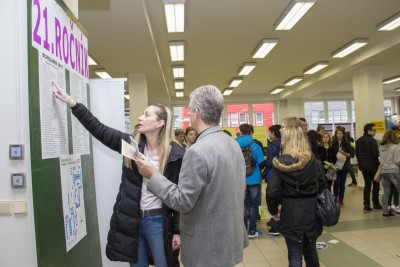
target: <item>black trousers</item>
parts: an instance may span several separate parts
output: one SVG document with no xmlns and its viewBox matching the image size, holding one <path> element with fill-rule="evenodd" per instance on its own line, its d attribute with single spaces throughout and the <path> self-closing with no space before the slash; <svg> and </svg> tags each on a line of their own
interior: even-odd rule
<svg viewBox="0 0 400 267">
<path fill-rule="evenodd" d="M 379 198 L 379 189 L 380 183 L 374 182 L 374 178 L 376 171 L 362 171 L 362 173 L 364 177 L 365 185 L 363 198 L 364 196 L 364 206 L 370 207 L 370 206 L 371 186 L 372 188 L 372 202 L 374 206 L 378 206 L 380 205 Z"/>
</svg>

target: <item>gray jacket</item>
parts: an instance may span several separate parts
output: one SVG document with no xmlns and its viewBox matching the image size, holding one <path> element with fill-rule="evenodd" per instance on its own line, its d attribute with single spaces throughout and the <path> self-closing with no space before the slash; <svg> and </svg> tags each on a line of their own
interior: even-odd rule
<svg viewBox="0 0 400 267">
<path fill-rule="evenodd" d="M 240 148 L 237 142 L 221 131 L 219 125 L 207 129 L 200 134 L 195 142 L 186 152 L 184 156 L 178 185 L 171 182 L 159 173 L 154 174 L 151 178 L 147 188 L 167 205 L 172 208 L 181 212 L 180 219 L 181 249 L 181 260 L 184 266 L 196 267 L 233 266 L 243 261 L 243 250 L 248 244 L 245 226 L 243 222 L 245 183 L 245 162 Z"/>
<path fill-rule="evenodd" d="M 379 149 L 380 155 L 380 159 L 382 166 L 381 173 L 399 173 L 400 157 L 400 145 L 390 144 L 388 145 L 380 145 Z"/>
</svg>

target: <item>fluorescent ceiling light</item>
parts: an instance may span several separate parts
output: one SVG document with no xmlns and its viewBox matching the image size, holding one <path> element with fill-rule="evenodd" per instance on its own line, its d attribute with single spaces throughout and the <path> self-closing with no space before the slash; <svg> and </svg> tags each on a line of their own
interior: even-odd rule
<svg viewBox="0 0 400 267">
<path fill-rule="evenodd" d="M 323 61 L 319 62 L 318 62 L 309 67 L 305 70 L 304 69 L 304 74 L 313 74 L 319 71 L 328 66 L 329 62 Z"/>
<path fill-rule="evenodd" d="M 291 86 L 299 82 L 304 78 L 300 76 L 296 76 L 294 77 L 293 77 L 288 80 L 284 83 L 284 86 Z"/>
<path fill-rule="evenodd" d="M 398 27 L 400 26 L 400 12 L 378 25 L 377 28 L 380 31 L 389 31 L 393 30 Z"/>
<path fill-rule="evenodd" d="M 227 88 L 223 91 L 223 95 L 230 95 L 233 91 L 233 89 L 231 88 Z"/>
<path fill-rule="evenodd" d="M 180 91 L 176 91 L 176 97 L 183 97 L 184 95 L 184 91 L 182 90 Z"/>
<path fill-rule="evenodd" d="M 183 61 L 184 59 L 184 42 L 182 41 L 178 41 L 180 42 L 169 42 L 170 52 L 171 57 L 171 61 Z"/>
<path fill-rule="evenodd" d="M 98 65 L 96 61 L 94 61 L 89 55 L 88 59 L 89 57 L 89 65 Z"/>
<path fill-rule="evenodd" d="M 277 94 L 284 90 L 284 88 L 282 87 L 277 87 L 273 89 L 270 91 L 270 94 Z"/>
<path fill-rule="evenodd" d="M 284 13 L 283 13 L 275 24 L 275 30 L 288 30 L 292 29 L 297 22 L 301 19 L 310 8 L 314 5 L 317 0 L 293 0 L 286 9 Z"/>
<path fill-rule="evenodd" d="M 259 45 L 253 53 L 253 58 L 265 58 L 266 55 L 275 47 L 278 42 L 278 39 L 263 39 Z"/>
<path fill-rule="evenodd" d="M 400 86 L 399 88 L 395 88 L 394 91 L 399 92 L 400 92 Z"/>
<path fill-rule="evenodd" d="M 236 87 L 240 85 L 240 83 L 244 80 L 241 78 L 233 78 L 229 84 L 228 87 Z"/>
<path fill-rule="evenodd" d="M 184 89 L 184 81 L 175 81 L 175 88 L 176 90 L 183 89 Z"/>
<path fill-rule="evenodd" d="M 184 32 L 184 6 L 186 2 L 186 0 L 164 0 L 162 1 L 164 5 L 168 34 L 169 33 L 180 32 Z"/>
<path fill-rule="evenodd" d="M 332 57 L 337 58 L 342 58 L 355 51 L 364 46 L 368 43 L 368 39 L 355 39 L 338 50 L 333 53 L 332 52 Z"/>
<path fill-rule="evenodd" d="M 396 76 L 394 77 L 393 77 L 383 80 L 383 84 L 388 84 L 393 83 L 399 81 L 400 81 L 400 76 Z"/>
<path fill-rule="evenodd" d="M 125 94 L 124 97 L 124 99 L 125 97 L 128 101 L 130 98 L 129 94 Z"/>
<path fill-rule="evenodd" d="M 173 74 L 174 78 L 183 78 L 184 76 L 184 66 L 173 66 Z"/>
<path fill-rule="evenodd" d="M 242 76 L 247 75 L 256 67 L 256 63 L 244 63 L 244 64 L 239 71 L 238 75 Z"/>
<path fill-rule="evenodd" d="M 106 71 L 105 69 L 97 69 L 93 71 L 101 78 L 104 79 L 108 79 L 112 78 Z"/>
</svg>

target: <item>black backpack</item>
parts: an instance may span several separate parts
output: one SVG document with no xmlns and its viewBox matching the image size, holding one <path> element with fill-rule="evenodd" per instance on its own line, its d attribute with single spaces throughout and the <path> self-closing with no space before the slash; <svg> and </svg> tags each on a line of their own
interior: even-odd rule
<svg viewBox="0 0 400 267">
<path fill-rule="evenodd" d="M 245 160 L 246 172 L 246 176 L 252 174 L 256 165 L 256 163 L 254 159 L 253 154 L 251 147 L 254 141 L 252 141 L 249 145 L 241 148 Z"/>
</svg>

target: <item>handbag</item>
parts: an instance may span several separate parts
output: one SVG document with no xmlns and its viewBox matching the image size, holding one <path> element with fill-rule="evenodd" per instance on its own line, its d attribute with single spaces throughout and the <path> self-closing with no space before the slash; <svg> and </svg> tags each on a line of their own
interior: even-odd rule
<svg viewBox="0 0 400 267">
<path fill-rule="evenodd" d="M 325 175 L 326 179 L 332 181 L 336 181 L 337 177 L 336 171 L 331 168 L 329 168 L 326 173 Z"/>
<path fill-rule="evenodd" d="M 378 183 L 381 181 L 381 176 L 382 166 L 385 161 L 386 161 L 386 157 L 387 158 L 390 151 L 390 146 L 387 150 L 387 153 L 385 158 L 382 162 L 378 167 L 377 171 L 374 176 L 374 181 Z"/>
<path fill-rule="evenodd" d="M 317 170 L 316 168 L 317 178 L 316 182 L 317 186 L 317 197 L 316 214 L 320 220 L 323 226 L 333 226 L 337 224 L 340 216 L 340 206 L 338 201 L 331 193 L 326 186 L 320 193 L 319 190 L 319 186 L 318 182 L 321 171 L 317 172 L 320 170 L 320 166 L 317 163 Z"/>
</svg>

